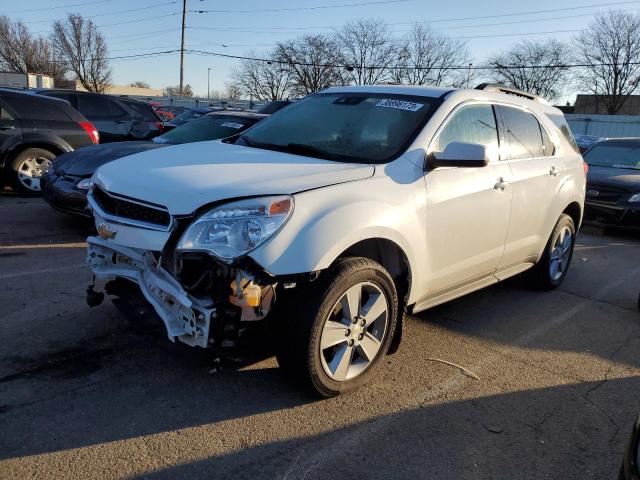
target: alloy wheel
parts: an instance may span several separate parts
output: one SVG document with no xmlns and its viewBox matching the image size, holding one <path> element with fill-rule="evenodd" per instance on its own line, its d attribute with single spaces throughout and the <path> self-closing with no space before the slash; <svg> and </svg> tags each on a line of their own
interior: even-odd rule
<svg viewBox="0 0 640 480">
<path fill-rule="evenodd" d="M 562 228 L 562 229 L 556 239 L 550 256 L 550 275 L 553 280 L 556 281 L 562 277 L 569 265 L 573 236 L 570 228 L 566 226 Z"/>
<path fill-rule="evenodd" d="M 382 289 L 370 282 L 361 282 L 349 288 L 335 304 L 325 322 L 320 337 L 320 355 L 324 372 L 333 380 L 343 382 L 354 378 L 363 373 L 380 352 L 382 344 L 389 322 L 389 307 L 387 298 Z"/>
<path fill-rule="evenodd" d="M 38 192 L 41 190 L 40 181 L 41 176 L 48 171 L 52 163 L 48 158 L 42 157 L 30 157 L 25 159 L 18 167 L 18 179 L 25 188 L 31 191 Z"/>
</svg>

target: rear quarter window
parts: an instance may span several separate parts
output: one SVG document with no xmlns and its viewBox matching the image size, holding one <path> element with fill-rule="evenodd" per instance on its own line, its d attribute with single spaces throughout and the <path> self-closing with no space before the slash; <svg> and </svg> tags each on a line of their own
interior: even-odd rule
<svg viewBox="0 0 640 480">
<path fill-rule="evenodd" d="M 30 94 L 23 94 L 21 95 L 7 95 L 2 97 L 5 102 L 15 111 L 20 118 L 34 120 L 65 121 L 67 122 L 71 119 L 64 113 L 64 104 L 60 105 L 58 101 L 34 96 Z"/>
<path fill-rule="evenodd" d="M 123 101 L 124 104 L 131 109 L 138 115 L 142 116 L 143 120 L 151 122 L 155 122 L 160 121 L 160 119 L 155 112 L 152 106 L 147 104 L 135 102 L 129 102 Z"/>
<path fill-rule="evenodd" d="M 581 153 L 578 146 L 567 122 L 564 116 L 559 114 L 558 115 L 548 114 L 546 115 L 557 127 L 576 153 Z"/>
</svg>

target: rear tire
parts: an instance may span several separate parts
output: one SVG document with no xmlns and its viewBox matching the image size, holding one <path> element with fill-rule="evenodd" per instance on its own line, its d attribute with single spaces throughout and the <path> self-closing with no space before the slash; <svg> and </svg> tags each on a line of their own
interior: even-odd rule
<svg viewBox="0 0 640 480">
<path fill-rule="evenodd" d="M 275 328 L 276 357 L 281 368 L 292 377 L 307 384 L 321 397 L 332 397 L 355 389 L 368 380 L 388 351 L 398 318 L 398 300 L 395 285 L 389 273 L 378 263 L 362 257 L 350 257 L 339 260 L 313 283 L 297 287 L 278 300 L 283 303 Z"/>
<path fill-rule="evenodd" d="M 14 191 L 24 194 L 37 195 L 41 193 L 40 182 L 40 178 L 51 167 L 52 163 L 56 156 L 55 154 L 47 150 L 39 148 L 28 148 L 18 154 L 11 162 L 9 166 L 9 180 Z"/>
<path fill-rule="evenodd" d="M 563 213 L 556 224 L 548 241 L 543 254 L 539 261 L 529 272 L 529 280 L 534 288 L 547 291 L 557 288 L 564 280 L 568 272 L 572 258 L 576 235 L 575 225 L 571 217 Z"/>
</svg>

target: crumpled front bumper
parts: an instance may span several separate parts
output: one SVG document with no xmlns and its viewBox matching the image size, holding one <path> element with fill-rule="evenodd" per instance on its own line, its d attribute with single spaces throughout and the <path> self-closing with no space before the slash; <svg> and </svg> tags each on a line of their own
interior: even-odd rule
<svg viewBox="0 0 640 480">
<path fill-rule="evenodd" d="M 217 315 L 212 300 L 193 297 L 187 293 L 171 275 L 159 265 L 151 252 L 122 246 L 96 237 L 88 237 L 87 242 L 87 263 L 97 278 L 107 280 L 119 277 L 135 282 L 148 302 L 152 305 L 165 325 L 169 339 L 173 341 L 177 339 L 189 345 L 206 348 L 208 344 L 210 324 Z"/>
</svg>

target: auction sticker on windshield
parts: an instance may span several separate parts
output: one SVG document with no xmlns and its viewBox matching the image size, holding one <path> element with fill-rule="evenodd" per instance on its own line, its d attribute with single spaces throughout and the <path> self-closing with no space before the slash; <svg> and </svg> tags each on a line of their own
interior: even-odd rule
<svg viewBox="0 0 640 480">
<path fill-rule="evenodd" d="M 414 112 L 420 109 L 424 104 L 418 103 L 389 99 L 383 99 L 376 104 L 376 107 L 380 107 L 391 108 L 410 111 Z"/>
<path fill-rule="evenodd" d="M 243 128 L 244 126 L 243 124 L 230 122 L 226 122 L 221 124 L 222 127 L 227 127 L 237 129 Z"/>
</svg>

